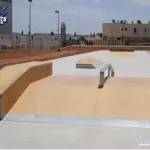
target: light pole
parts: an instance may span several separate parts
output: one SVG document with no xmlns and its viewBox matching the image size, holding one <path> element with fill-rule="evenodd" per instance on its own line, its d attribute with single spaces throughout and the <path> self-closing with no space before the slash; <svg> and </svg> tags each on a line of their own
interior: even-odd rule
<svg viewBox="0 0 150 150">
<path fill-rule="evenodd" d="M 31 6 L 32 0 L 28 0 L 29 2 L 29 27 L 28 25 L 29 29 L 29 35 L 31 35 L 31 8 L 32 10 Z"/>
<path fill-rule="evenodd" d="M 28 0 L 29 4 L 29 26 L 28 24 L 29 30 L 29 34 L 28 32 L 29 38 L 29 48 L 31 51 L 31 6 L 32 0 Z"/>
<path fill-rule="evenodd" d="M 59 11 L 58 10 L 54 10 L 56 11 L 54 12 L 58 14 L 58 40 L 59 38 Z"/>
</svg>

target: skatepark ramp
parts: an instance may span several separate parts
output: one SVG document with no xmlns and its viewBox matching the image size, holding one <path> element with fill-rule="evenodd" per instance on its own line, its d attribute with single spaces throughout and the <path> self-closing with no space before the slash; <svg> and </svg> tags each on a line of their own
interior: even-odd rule
<svg viewBox="0 0 150 150">
<path fill-rule="evenodd" d="M 100 70 L 100 79 L 99 88 L 103 88 L 104 86 L 104 84 L 109 77 L 110 77 L 110 73 L 111 73 L 111 77 L 114 77 L 114 73 L 115 75 L 113 68 L 111 64 L 107 64 L 103 66 Z M 105 79 L 105 71 L 108 70 L 108 75 Z"/>
<path fill-rule="evenodd" d="M 56 118 L 66 117 L 73 118 L 93 118 L 116 119 L 141 120 L 150 120 L 150 91 L 149 93 L 150 85 L 150 79 L 137 78 L 117 77 L 109 78 L 107 83 L 104 88 L 100 91 L 97 87 L 99 82 L 99 77 L 97 76 L 61 75 L 53 75 L 55 76 L 50 76 L 34 83 L 30 84 L 23 94 L 19 98 L 15 104 L 9 112 L 5 118 L 6 119 L 10 120 L 34 122 L 44 122 L 48 123 L 48 117 L 53 118 L 54 119 L 49 121 L 55 121 Z M 62 121 L 62 119 L 59 120 Z"/>
<path fill-rule="evenodd" d="M 16 65 L 10 66 L 3 68 L 0 72 L 0 120 L 2 120 L 5 115 L 6 115 L 16 102 L 28 86 L 29 84 L 44 78 L 49 76 L 52 75 L 52 63 L 33 62 L 29 62 L 31 63 L 27 63 Z"/>
<path fill-rule="evenodd" d="M 85 69 L 95 69 L 100 67 L 103 63 L 102 61 L 91 58 L 83 58 L 79 60 L 76 64 L 76 68 Z"/>
</svg>

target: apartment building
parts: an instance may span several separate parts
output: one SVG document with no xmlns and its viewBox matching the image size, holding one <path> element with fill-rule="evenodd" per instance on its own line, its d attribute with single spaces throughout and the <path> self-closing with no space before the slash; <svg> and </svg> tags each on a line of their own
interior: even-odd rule
<svg viewBox="0 0 150 150">
<path fill-rule="evenodd" d="M 139 38 L 150 38 L 150 23 L 145 24 L 131 23 L 133 24 L 125 23 L 126 24 L 118 23 L 104 23 L 102 27 L 103 36 L 110 37 L 124 37 Z"/>
</svg>

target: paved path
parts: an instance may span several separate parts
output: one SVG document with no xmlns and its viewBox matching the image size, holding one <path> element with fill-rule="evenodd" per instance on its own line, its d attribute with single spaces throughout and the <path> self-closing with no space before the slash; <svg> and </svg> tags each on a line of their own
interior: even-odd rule
<svg viewBox="0 0 150 150">
<path fill-rule="evenodd" d="M 58 149 L 67 148 L 81 148 L 79 149 L 85 148 L 89 149 L 90 148 L 102 148 L 115 149 L 120 148 L 118 149 L 130 148 L 130 149 L 134 148 L 139 149 L 137 148 L 142 148 L 142 149 L 146 148 L 150 149 L 150 129 L 134 128 L 130 128 L 110 127 L 102 126 L 80 125 L 58 124 L 45 124 L 39 123 L 41 124 L 33 123 L 27 123 L 9 122 L 5 121 L 0 123 L 0 148 L 8 148 L 6 149 L 12 148 L 16 149 L 18 148 L 22 149 L 33 148 L 39 149 L 37 148 L 60 148 Z"/>
</svg>

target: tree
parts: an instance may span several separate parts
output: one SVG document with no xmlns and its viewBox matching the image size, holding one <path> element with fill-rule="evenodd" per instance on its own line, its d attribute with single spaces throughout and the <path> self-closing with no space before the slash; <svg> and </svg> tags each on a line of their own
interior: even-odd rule
<svg viewBox="0 0 150 150">
<path fill-rule="evenodd" d="M 50 34 L 52 35 L 50 36 L 54 36 L 54 32 L 52 30 Z"/>
<path fill-rule="evenodd" d="M 21 32 L 21 35 L 24 35 L 23 29 Z"/>
<path fill-rule="evenodd" d="M 103 36 L 102 33 L 99 33 L 99 35 L 102 39 Z"/>
<path fill-rule="evenodd" d="M 96 36 L 94 32 L 93 37 L 95 37 Z"/>
<path fill-rule="evenodd" d="M 74 37 L 76 37 L 76 32 L 74 32 Z"/>
</svg>

